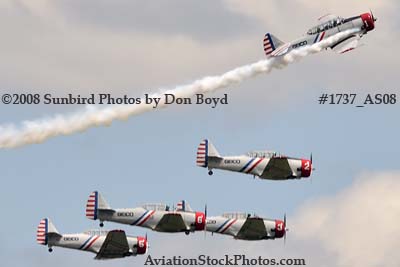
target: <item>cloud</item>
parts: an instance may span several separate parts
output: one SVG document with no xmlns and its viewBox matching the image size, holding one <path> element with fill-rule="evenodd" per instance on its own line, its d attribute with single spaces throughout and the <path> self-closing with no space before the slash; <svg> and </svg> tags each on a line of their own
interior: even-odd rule
<svg viewBox="0 0 400 267">
<path fill-rule="evenodd" d="M 195 257 L 200 254 L 204 254 L 219 258 L 225 254 L 244 254 L 248 257 L 282 258 L 305 259 L 307 266 L 314 267 L 378 267 L 397 267 L 400 260 L 400 256 L 397 252 L 400 245 L 400 233 L 398 223 L 400 219 L 400 171 L 393 172 L 365 173 L 358 176 L 351 185 L 334 194 L 310 200 L 299 207 L 295 215 L 288 215 L 288 239 L 285 246 L 282 240 L 258 241 L 245 241 L 235 240 L 229 236 L 207 234 L 206 239 L 203 233 L 197 233 L 188 237 L 181 234 L 170 235 L 150 232 L 150 239 L 152 243 L 151 255 L 157 257 L 179 255 L 186 257 Z"/>
<path fill-rule="evenodd" d="M 195 11 L 195 6 L 190 7 L 191 13 L 182 13 L 184 9 L 176 6 L 166 11 L 161 8 L 155 9 L 150 3 L 138 9 L 128 1 L 110 9 L 105 1 L 84 9 L 88 14 L 80 10 L 75 2 L 53 2 L 46 0 L 34 2 L 23 0 L 17 2 L 9 1 L 2 2 L 0 29 L 3 35 L 2 42 L 0 70 L 1 87 L 19 90 L 76 90 L 80 92 L 97 90 L 102 91 L 106 90 L 135 92 L 190 81 L 205 75 L 221 72 L 240 64 L 251 62 L 254 58 L 249 59 L 243 50 L 252 51 L 261 58 L 263 54 L 260 37 L 256 43 L 249 39 L 239 38 L 250 26 L 243 22 L 243 15 L 230 14 L 222 8 L 216 9 L 211 5 L 202 8 L 202 14 L 208 14 L 208 11 L 213 10 L 213 18 L 200 17 Z M 125 18 L 128 10 L 133 12 L 128 14 L 133 18 L 143 14 L 153 14 L 153 21 L 128 22 L 136 26 L 129 29 L 114 24 L 123 24 L 119 14 L 122 10 Z M 213 42 L 204 42 L 195 36 L 218 35 Z M 101 10 L 104 14 L 96 17 L 92 10 Z M 215 23 L 218 19 L 222 19 L 222 23 Z M 179 13 L 176 17 L 172 12 Z"/>
<path fill-rule="evenodd" d="M 377 266 L 386 267 L 399 266 L 400 256 L 397 252 L 400 245 L 400 232 L 399 228 L 400 214 L 400 172 L 387 172 L 385 173 L 366 173 L 359 176 L 351 186 L 335 195 L 312 200 L 299 209 L 298 214 L 293 223 L 293 232 L 296 239 L 303 240 L 307 245 L 308 239 L 321 244 L 321 249 L 335 256 L 337 263 L 331 266 L 341 266 L 352 267 L 361 266 L 370 267 Z"/>
<path fill-rule="evenodd" d="M 91 0 L 85 2 L 73 0 L 71 1 L 58 1 L 56 5 L 62 12 L 65 18 L 70 21 L 76 21 L 85 24 L 98 26 L 120 32 L 145 32 L 161 34 L 165 36 L 173 35 L 180 36 L 184 35 L 196 40 L 210 42 L 240 35 L 244 31 L 253 27 L 256 21 L 250 17 L 226 9 L 221 0 L 205 2 L 196 2 L 176 0 L 156 2 L 148 1 L 141 1 L 119 0 L 113 1 L 101 0 L 97 1 Z"/>
</svg>

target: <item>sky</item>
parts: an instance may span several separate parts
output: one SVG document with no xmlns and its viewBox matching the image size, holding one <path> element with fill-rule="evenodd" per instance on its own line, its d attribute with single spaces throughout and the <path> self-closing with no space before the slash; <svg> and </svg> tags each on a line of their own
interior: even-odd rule
<svg viewBox="0 0 400 267">
<path fill-rule="evenodd" d="M 230 211 L 243 211 L 270 218 L 282 218 L 286 212 L 289 230 L 286 245 L 283 240 L 248 242 L 235 240 L 231 237 L 198 233 L 192 235 L 155 233 L 142 228 L 106 223 L 107 229 L 123 229 L 131 235 L 149 234 L 150 254 L 155 257 L 178 255 L 193 257 L 203 253 L 216 256 L 243 252 L 250 256 L 305 258 L 307 266 L 386 267 L 398 266 L 400 257 L 395 250 L 400 244 L 400 232 L 397 223 L 400 218 L 400 171 L 398 166 L 399 106 L 379 105 L 359 109 L 342 105 L 318 105 L 317 100 L 322 93 L 357 93 L 360 98 L 370 93 L 400 93 L 397 81 L 399 65 L 398 45 L 400 20 L 396 12 L 400 6 L 395 0 L 371 1 L 274 1 L 238 0 L 190 2 L 181 0 L 164 1 L 46 0 L 2 0 L 0 4 L 0 29 L 2 36 L 0 47 L 0 93 L 50 93 L 61 96 L 68 93 L 85 94 L 107 92 L 117 95 L 129 94 L 134 97 L 187 83 L 209 75 L 218 75 L 234 68 L 264 59 L 262 40 L 265 33 L 270 32 L 285 41 L 297 38 L 317 23 L 317 18 L 328 13 L 349 17 L 373 10 L 378 19 L 376 29 L 362 39 L 363 46 L 342 56 L 328 51 L 307 57 L 292 65 L 218 91 L 209 96 L 218 97 L 228 94 L 229 104 L 212 108 L 205 105 L 173 106 L 113 123 L 108 127 L 93 128 L 78 134 L 57 137 L 40 144 L 1 150 L 2 184 L 0 191 L 3 218 L 0 230 L 0 257 L 5 264 L 16 266 L 110 266 L 143 265 L 145 256 L 102 262 L 94 261 L 91 254 L 56 248 L 52 255 L 35 241 L 36 228 L 42 217 L 50 217 L 61 233 L 79 232 L 99 226 L 97 222 L 87 220 L 84 213 L 86 200 L 93 190 L 101 191 L 112 207 L 133 207 L 146 202 L 163 202 L 171 205 L 182 199 L 187 200 L 193 209 L 202 210 L 207 203 L 209 215 L 217 215 Z M 216 170 L 210 178 L 206 170 L 195 165 L 195 150 L 203 138 L 209 138 L 221 154 L 234 155 L 253 150 L 275 150 L 291 156 L 308 158 L 312 152 L 316 170 L 310 179 L 278 182 L 256 179 L 250 176 Z M 81 110 L 83 106 L 27 105 L 6 105 L 0 104 L 0 125 L 18 124 L 23 121 L 47 118 L 55 114 L 68 114 Z"/>
</svg>

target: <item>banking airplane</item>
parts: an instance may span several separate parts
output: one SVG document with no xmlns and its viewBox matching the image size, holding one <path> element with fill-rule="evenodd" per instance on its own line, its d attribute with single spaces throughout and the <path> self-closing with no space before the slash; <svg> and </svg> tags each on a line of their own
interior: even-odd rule
<svg viewBox="0 0 400 267">
<path fill-rule="evenodd" d="M 244 213 L 225 213 L 221 216 L 211 217 L 207 218 L 206 230 L 215 233 L 230 235 L 236 239 L 247 240 L 259 240 L 272 239 L 286 237 L 286 231 L 288 230 L 286 227 L 286 215 L 283 220 L 276 220 L 266 219 Z"/>
<path fill-rule="evenodd" d="M 330 45 L 330 48 L 339 53 L 344 53 L 353 50 L 359 46 L 359 40 L 366 34 L 375 28 L 375 23 L 377 20 L 371 12 L 369 13 L 365 13 L 361 15 L 348 18 L 344 18 L 333 15 L 325 15 L 319 19 L 319 25 L 308 30 L 306 35 L 289 43 L 285 43 L 281 41 L 273 35 L 269 33 L 266 34 L 264 38 L 264 50 L 266 55 L 270 57 L 277 57 L 282 56 L 293 50 L 303 46 L 315 44 L 325 39 L 338 33 L 350 30 L 351 34 L 346 36 L 346 35 L 339 39 L 334 43 Z"/>
<path fill-rule="evenodd" d="M 198 166 L 208 168 L 209 170 L 209 175 L 213 174 L 213 169 L 220 169 L 254 175 L 262 179 L 277 180 L 299 179 L 303 177 L 310 177 L 312 170 L 312 155 L 310 159 L 303 159 L 293 158 L 277 154 L 278 153 L 267 151 L 256 151 L 250 152 L 245 155 L 233 156 L 221 156 L 214 146 L 209 140 L 205 139 L 198 145 L 196 162 Z"/>
<path fill-rule="evenodd" d="M 126 236 L 125 232 L 121 230 L 106 231 L 92 230 L 83 233 L 69 234 L 60 234 L 52 223 L 48 218 L 44 218 L 40 222 L 37 228 L 37 243 L 41 245 L 47 245 L 49 249 L 49 253 L 53 251 L 53 247 L 55 246 L 79 250 L 91 252 L 96 254 L 95 259 L 104 259 L 123 258 L 123 257 L 140 255 L 146 253 L 148 246 L 147 237 L 134 237 Z"/>
<path fill-rule="evenodd" d="M 196 212 L 191 209 L 188 203 L 183 200 L 177 204 L 176 210 L 171 210 L 166 204 L 145 204 L 140 207 L 115 209 L 111 208 L 99 192 L 95 191 L 89 196 L 86 207 L 86 217 L 92 220 L 99 220 L 101 228 L 103 226 L 103 222 L 107 221 L 144 227 L 161 232 L 185 232 L 187 235 L 191 232 L 204 230 L 206 217 L 205 213 L 201 212 Z"/>
</svg>

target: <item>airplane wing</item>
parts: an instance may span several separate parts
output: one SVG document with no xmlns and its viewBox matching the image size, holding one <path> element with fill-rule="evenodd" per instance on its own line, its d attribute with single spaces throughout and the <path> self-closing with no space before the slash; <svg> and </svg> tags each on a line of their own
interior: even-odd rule
<svg viewBox="0 0 400 267">
<path fill-rule="evenodd" d="M 234 237 L 238 239 L 253 240 L 257 240 L 267 238 L 268 236 L 264 222 L 262 218 L 248 217 L 238 233 L 238 234 Z"/>
<path fill-rule="evenodd" d="M 262 178 L 269 179 L 280 179 L 290 177 L 294 174 L 293 173 L 289 165 L 288 160 L 289 159 L 285 158 L 274 157 L 272 158 L 271 158 L 266 167 L 264 171 L 260 177 Z"/>
<path fill-rule="evenodd" d="M 95 258 L 96 259 L 105 259 L 120 258 L 129 255 L 129 247 L 126 235 L 124 231 L 120 230 L 113 230 L 108 233 L 105 239 L 105 240 Z"/>
<path fill-rule="evenodd" d="M 169 213 L 169 214 L 165 214 L 161 219 L 155 228 L 156 231 L 171 232 L 176 232 L 183 231 L 187 230 L 187 227 L 180 213 Z"/>
<path fill-rule="evenodd" d="M 332 47 L 333 51 L 338 52 L 336 53 L 342 54 L 350 51 L 355 49 L 360 46 L 359 45 L 360 36 L 356 35 L 357 36 L 353 36 L 337 44 Z"/>
</svg>

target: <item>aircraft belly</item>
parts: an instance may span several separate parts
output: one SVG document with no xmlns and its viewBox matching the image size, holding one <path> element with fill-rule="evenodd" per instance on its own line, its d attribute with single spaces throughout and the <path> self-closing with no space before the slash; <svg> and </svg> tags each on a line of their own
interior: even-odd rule
<svg viewBox="0 0 400 267">
<path fill-rule="evenodd" d="M 277 176 L 270 172 L 266 171 L 259 177 L 263 179 L 274 180 L 286 180 L 289 178 L 287 177 L 281 177 Z"/>
<path fill-rule="evenodd" d="M 159 220 L 158 220 L 153 229 L 156 231 L 165 232 L 181 232 L 186 231 L 190 229 L 185 223 L 181 214 L 177 213 L 167 213 Z"/>
<path fill-rule="evenodd" d="M 158 224 L 162 218 L 164 214 L 164 212 L 157 212 L 153 214 L 142 226 L 148 228 L 152 229 L 152 230 L 156 229 L 156 228 Z"/>
<path fill-rule="evenodd" d="M 238 221 L 232 225 L 226 232 L 226 234 L 234 236 L 238 236 L 237 235 L 239 232 L 243 224 L 243 222 L 240 222 Z"/>
<path fill-rule="evenodd" d="M 256 160 L 258 161 L 253 164 L 257 164 L 250 173 L 257 176 L 261 176 L 269 162 L 270 159 L 268 158 L 261 158 L 263 159 L 258 159 Z"/>
<path fill-rule="evenodd" d="M 98 252 L 101 245 L 104 241 L 105 237 L 103 236 L 94 236 L 83 234 L 66 234 L 61 237 L 61 239 L 54 243 L 54 246 L 56 246 L 73 249 L 83 250 L 92 252 L 96 253 Z"/>
<path fill-rule="evenodd" d="M 237 236 L 238 239 L 247 240 L 260 240 L 268 238 L 268 234 L 266 226 L 264 222 L 264 220 L 257 218 L 249 218 L 244 224 Z"/>
<path fill-rule="evenodd" d="M 264 179 L 275 180 L 283 180 L 290 179 L 293 175 L 293 171 L 290 166 L 287 158 L 272 158 L 269 163 L 264 170 L 264 171 L 260 177 L 260 178 Z"/>
</svg>

